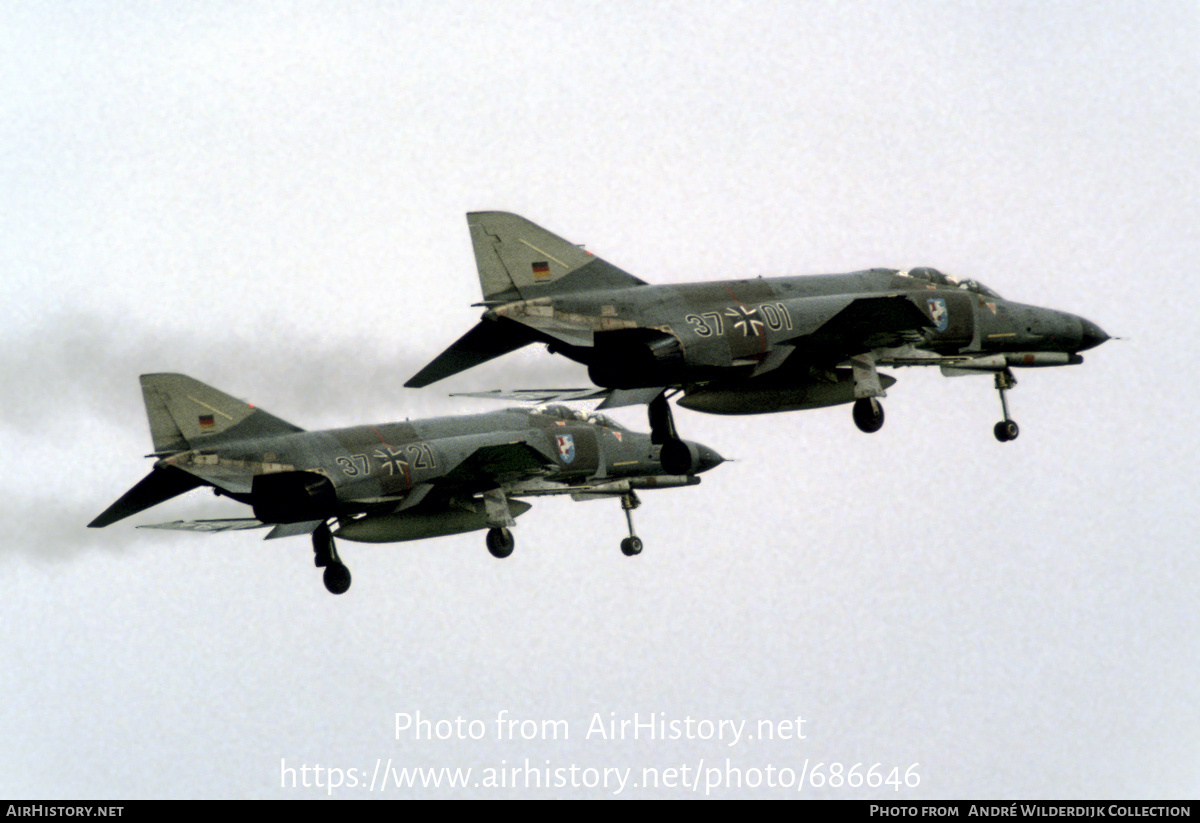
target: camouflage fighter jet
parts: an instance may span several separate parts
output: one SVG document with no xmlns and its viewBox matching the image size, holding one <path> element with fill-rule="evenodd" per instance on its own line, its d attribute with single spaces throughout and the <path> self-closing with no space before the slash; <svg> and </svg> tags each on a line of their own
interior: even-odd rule
<svg viewBox="0 0 1200 823">
<path fill-rule="evenodd" d="M 147 527 L 201 531 L 219 531 L 273 526 L 266 539 L 311 533 L 317 567 L 325 567 L 324 582 L 330 593 L 345 593 L 352 578 L 335 547 L 334 537 L 367 543 L 400 542 L 487 529 L 487 548 L 497 559 L 511 555 L 515 542 L 509 527 L 532 506 L 519 497 L 570 493 L 575 500 L 619 498 L 630 530 L 620 547 L 627 557 L 641 553 L 642 543 L 634 532 L 631 511 L 641 504 L 635 491 L 699 484 L 698 474 L 724 462 L 716 452 L 695 442 L 687 444 L 698 456 L 692 471 L 678 477 L 665 473 L 648 435 L 630 431 L 604 415 L 576 411 L 561 405 L 309 432 L 182 374 L 148 374 L 140 377 L 157 461 L 152 472 L 88 525 L 102 528 L 198 487 L 210 486 L 215 493 L 252 506 L 253 518 L 169 522 Z"/>
<path fill-rule="evenodd" d="M 486 310 L 480 322 L 405 384 L 420 388 L 534 342 L 585 365 L 599 390 L 493 392 L 478 396 L 574 399 L 605 398 L 599 408 L 648 402 L 652 441 L 662 445 L 662 466 L 671 474 L 688 474 L 699 459 L 676 434 L 667 392 L 680 393 L 679 406 L 715 414 L 758 414 L 853 403 L 853 418 L 862 432 L 878 432 L 885 418 L 879 400 L 895 379 L 876 370 L 878 366 L 939 366 L 946 375 L 993 374 L 1004 417 L 993 429 L 1001 443 L 1017 438 L 1018 426 L 1010 417 L 1005 392 L 1016 384 L 1012 368 L 1074 365 L 1083 362 L 1079 353 L 1110 339 L 1096 324 L 1072 314 L 1008 301 L 980 282 L 953 278 L 931 268 L 865 270 L 847 274 L 763 278 L 677 285 L 652 286 L 515 214 L 481 211 L 467 215 Z"/>
</svg>

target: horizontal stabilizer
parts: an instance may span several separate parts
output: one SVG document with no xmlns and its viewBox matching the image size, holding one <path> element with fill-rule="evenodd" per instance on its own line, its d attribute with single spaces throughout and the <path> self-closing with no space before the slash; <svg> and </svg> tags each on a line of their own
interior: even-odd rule
<svg viewBox="0 0 1200 823">
<path fill-rule="evenodd" d="M 202 480 L 178 469 L 169 467 L 155 469 L 89 524 L 89 528 L 101 528 L 173 498 L 205 484 Z"/>
<path fill-rule="evenodd" d="M 405 383 L 407 388 L 421 388 L 527 345 L 536 339 L 532 333 L 513 323 L 483 320 Z"/>
</svg>

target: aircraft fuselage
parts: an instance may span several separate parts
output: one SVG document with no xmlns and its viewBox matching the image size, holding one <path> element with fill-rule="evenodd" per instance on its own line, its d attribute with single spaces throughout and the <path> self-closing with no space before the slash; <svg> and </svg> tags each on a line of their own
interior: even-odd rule
<svg viewBox="0 0 1200 823">
<path fill-rule="evenodd" d="M 551 349 L 590 367 L 590 375 L 596 384 L 614 389 L 693 384 L 765 375 L 789 360 L 787 369 L 772 379 L 810 368 L 833 368 L 854 352 L 911 347 L 917 351 L 946 356 L 964 353 L 1047 352 L 1074 354 L 1103 342 L 1108 337 L 1090 322 L 1072 314 L 1008 301 L 971 280 L 960 283 L 928 269 L 909 272 L 879 269 L 848 274 L 783 277 L 572 292 L 517 301 L 490 309 L 485 318 L 514 321 L 536 331 Z M 766 369 L 773 352 L 783 347 L 778 364 Z"/>
</svg>

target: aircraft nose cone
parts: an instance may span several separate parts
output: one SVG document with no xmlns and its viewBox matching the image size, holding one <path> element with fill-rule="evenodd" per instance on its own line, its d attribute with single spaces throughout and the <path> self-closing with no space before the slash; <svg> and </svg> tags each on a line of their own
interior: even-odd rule
<svg viewBox="0 0 1200 823">
<path fill-rule="evenodd" d="M 1080 318 L 1081 328 L 1081 341 L 1080 350 L 1086 350 L 1097 346 L 1110 339 L 1110 336 L 1094 323 L 1086 319 Z"/>
<path fill-rule="evenodd" d="M 724 462 L 724 458 L 714 450 L 697 442 L 696 446 L 698 453 L 698 464 L 697 473 L 703 472 L 708 470 L 714 468 Z"/>
</svg>

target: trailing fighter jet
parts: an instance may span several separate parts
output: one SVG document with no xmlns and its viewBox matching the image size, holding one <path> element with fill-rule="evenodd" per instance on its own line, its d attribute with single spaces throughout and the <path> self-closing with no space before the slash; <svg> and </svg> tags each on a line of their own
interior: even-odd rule
<svg viewBox="0 0 1200 823">
<path fill-rule="evenodd" d="M 641 504 L 635 491 L 699 484 L 699 474 L 723 462 L 721 455 L 697 442 L 685 444 L 696 459 L 686 476 L 665 473 L 648 435 L 630 431 L 602 414 L 578 412 L 561 405 L 309 432 L 182 374 L 147 374 L 140 378 L 157 461 L 152 472 L 88 525 L 101 528 L 198 487 L 211 486 L 215 493 L 252 506 L 253 518 L 169 522 L 147 528 L 217 531 L 273 526 L 266 539 L 311 533 L 317 567 L 324 567 L 324 582 L 330 593 L 341 594 L 349 588 L 352 576 L 336 550 L 334 537 L 367 543 L 398 542 L 487 529 L 487 548 L 497 559 L 511 555 L 515 543 L 510 527 L 531 505 L 515 498 L 570 493 L 575 500 L 620 498 L 630 533 L 620 544 L 627 557 L 641 553 L 642 541 L 635 535 L 631 511 Z"/>
<path fill-rule="evenodd" d="M 885 417 L 879 400 L 895 379 L 876 370 L 878 366 L 939 366 L 946 375 L 993 374 L 1004 417 L 993 429 L 1001 443 L 1018 437 L 1018 425 L 1009 416 L 1006 392 L 1016 384 L 1011 368 L 1081 364 L 1080 353 L 1110 339 L 1095 323 L 1071 314 L 1007 301 L 981 282 L 956 279 L 930 268 L 868 270 L 845 274 L 767 278 L 652 286 L 515 214 L 483 211 L 467 215 L 486 310 L 480 322 L 405 384 L 420 388 L 534 342 L 585 365 L 598 390 L 492 392 L 474 396 L 575 399 L 605 398 L 599 408 L 648 402 L 653 442 L 662 444 L 662 466 L 672 474 L 687 474 L 697 459 L 676 433 L 667 393 L 680 393 L 679 406 L 715 414 L 758 414 L 853 403 L 853 419 L 863 432 L 879 431 Z"/>
</svg>

